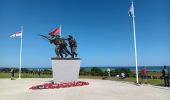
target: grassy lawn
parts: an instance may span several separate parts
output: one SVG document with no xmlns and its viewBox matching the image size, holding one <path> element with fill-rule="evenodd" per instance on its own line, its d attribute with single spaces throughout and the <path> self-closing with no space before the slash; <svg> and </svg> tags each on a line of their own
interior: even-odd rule
<svg viewBox="0 0 170 100">
<path fill-rule="evenodd" d="M 33 74 L 35 75 L 31 74 L 23 73 L 21 74 L 21 78 L 47 78 L 52 78 L 52 75 L 46 74 L 41 74 L 40 77 L 39 76 L 38 74 Z M 0 78 L 10 78 L 11 76 L 11 74 L 9 73 L 0 73 Z M 15 73 L 15 78 L 18 78 L 18 73 Z"/>
<path fill-rule="evenodd" d="M 159 79 L 147 79 L 147 83 L 149 84 L 156 85 L 162 85 L 163 83 L 162 84 L 163 80 Z M 133 82 L 136 82 L 136 78 L 131 77 L 129 78 L 122 79 L 114 77 L 115 78 L 110 79 L 112 80 L 123 81 Z M 139 78 L 139 83 L 141 80 L 141 78 Z M 143 82 L 144 84 L 144 81 Z"/>
<path fill-rule="evenodd" d="M 52 78 L 52 75 L 46 74 L 41 74 L 40 77 L 39 76 L 38 74 L 33 74 L 35 75 L 31 74 L 22 73 L 21 76 L 23 78 L 48 78 Z M 106 78 L 106 76 L 104 80 L 107 80 L 120 81 L 135 82 L 136 82 L 136 78 L 133 77 L 122 79 L 115 77 L 110 77 Z M 162 85 L 163 84 L 163 80 L 159 79 L 147 79 L 148 84 L 157 85 Z M 80 75 L 80 78 L 85 79 L 101 79 L 101 80 L 105 77 L 103 76 L 84 76 Z M 0 73 L 0 78 L 10 78 L 11 76 L 11 74 L 9 73 Z M 18 78 L 18 73 L 15 73 L 15 78 Z M 142 78 L 139 78 L 139 82 L 141 79 Z"/>
<path fill-rule="evenodd" d="M 115 77 L 107 77 L 109 78 L 105 78 L 105 80 L 110 80 L 117 81 L 121 81 L 132 82 L 136 82 L 136 78 L 131 77 L 129 78 L 122 79 Z M 150 84 L 155 85 L 159 85 L 159 86 L 163 84 L 163 80 L 159 79 L 147 79 L 147 83 Z M 80 76 L 80 78 L 93 79 L 102 79 L 105 77 L 101 76 Z M 139 83 L 141 80 L 141 78 L 139 78 Z M 144 82 L 144 81 L 143 80 L 143 82 Z"/>
</svg>

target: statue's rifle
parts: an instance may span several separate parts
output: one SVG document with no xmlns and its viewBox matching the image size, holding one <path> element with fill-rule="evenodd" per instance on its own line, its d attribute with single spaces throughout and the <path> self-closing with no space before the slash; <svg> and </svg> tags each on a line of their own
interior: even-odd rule
<svg viewBox="0 0 170 100">
<path fill-rule="evenodd" d="M 42 35 L 38 35 L 40 36 L 50 41 L 50 38 L 48 36 Z"/>
</svg>

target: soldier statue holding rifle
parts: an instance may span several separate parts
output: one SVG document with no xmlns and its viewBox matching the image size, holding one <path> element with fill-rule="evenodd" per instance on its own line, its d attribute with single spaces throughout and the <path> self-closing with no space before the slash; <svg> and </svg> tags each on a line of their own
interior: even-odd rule
<svg viewBox="0 0 170 100">
<path fill-rule="evenodd" d="M 65 55 L 65 59 L 69 54 L 73 59 L 75 55 L 76 57 L 77 55 L 76 50 L 77 44 L 74 44 L 77 42 L 72 41 L 75 39 L 71 36 L 70 35 L 68 39 L 61 38 L 59 35 L 49 34 L 51 36 L 38 35 L 49 40 L 50 43 L 55 45 L 56 47 L 55 48 L 55 52 L 58 58 L 63 58 L 63 54 Z M 65 40 L 68 40 L 70 48 L 71 48 L 71 54 L 70 52 L 67 48 L 67 44 Z"/>
<path fill-rule="evenodd" d="M 68 40 L 70 49 L 72 54 L 73 58 L 76 57 L 77 57 L 77 53 L 76 49 L 77 47 L 77 43 L 75 39 L 74 39 L 72 35 L 68 35 L 69 37 L 69 38 L 65 40 Z"/>
</svg>

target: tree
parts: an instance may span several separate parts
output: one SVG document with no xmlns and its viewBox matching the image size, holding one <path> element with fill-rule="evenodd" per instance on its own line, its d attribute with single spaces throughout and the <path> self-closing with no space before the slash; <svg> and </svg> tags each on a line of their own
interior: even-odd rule
<svg viewBox="0 0 170 100">
<path fill-rule="evenodd" d="M 81 67 L 79 75 L 89 75 L 90 73 L 90 71 L 86 70 L 88 69 L 82 68 Z"/>
<path fill-rule="evenodd" d="M 96 76 L 103 76 L 103 72 L 100 68 L 96 67 L 93 67 L 91 70 L 91 75 Z"/>
</svg>

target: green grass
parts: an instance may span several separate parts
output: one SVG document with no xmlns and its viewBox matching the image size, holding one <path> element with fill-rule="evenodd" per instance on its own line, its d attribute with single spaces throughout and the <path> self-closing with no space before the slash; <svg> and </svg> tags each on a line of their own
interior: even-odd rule
<svg viewBox="0 0 170 100">
<path fill-rule="evenodd" d="M 104 80 L 107 80 L 119 81 L 132 82 L 136 82 L 136 78 L 133 77 L 122 79 L 115 77 L 109 77 Z M 147 79 L 147 83 L 150 84 L 155 85 L 159 85 L 159 86 L 163 85 L 163 80 L 159 79 Z M 80 78 L 93 79 L 102 79 L 105 77 L 101 76 L 80 76 Z M 139 83 L 141 80 L 141 78 L 139 78 Z M 144 84 L 144 81 L 143 82 Z"/>
<path fill-rule="evenodd" d="M 150 84 L 155 85 L 159 85 L 163 84 L 161 79 L 147 79 L 147 83 Z M 134 78 L 132 77 L 123 79 L 117 78 L 113 77 L 115 78 L 113 78 L 110 80 L 122 81 L 135 82 L 136 82 L 136 78 Z M 139 83 L 141 80 L 141 78 L 139 78 Z M 144 79 L 143 82 L 144 84 Z"/>
<path fill-rule="evenodd" d="M 80 75 L 79 77 L 83 79 L 102 79 L 104 77 L 100 76 L 93 76 L 85 75 L 87 76 Z"/>
<path fill-rule="evenodd" d="M 40 77 L 37 75 L 39 74 L 32 75 L 34 74 L 30 74 L 22 73 L 21 76 L 22 78 L 52 78 L 52 75 L 46 74 L 41 74 Z M 104 79 L 106 80 L 121 81 L 132 82 L 136 82 L 136 78 L 133 77 L 122 79 L 115 77 L 111 77 Z M 148 84 L 157 85 L 162 85 L 163 84 L 163 80 L 159 79 L 147 79 Z M 80 78 L 85 79 L 101 79 L 101 80 L 105 77 L 103 76 L 92 76 L 88 75 L 84 76 L 80 75 Z M 11 76 L 11 74 L 9 73 L 0 73 L 0 78 L 10 78 Z M 18 73 L 15 73 L 15 78 L 18 78 Z M 139 78 L 139 82 L 141 79 L 142 78 Z M 150 73 L 153 74 L 155 73 Z"/>
<path fill-rule="evenodd" d="M 52 75 L 46 74 L 41 74 L 40 77 L 39 76 L 38 74 L 33 74 L 35 75 L 31 74 L 23 73 L 21 75 L 22 78 L 48 78 L 52 78 Z M 11 78 L 11 74 L 9 73 L 0 73 L 0 78 Z M 18 73 L 15 73 L 15 76 L 13 77 L 18 78 Z"/>
<path fill-rule="evenodd" d="M 11 74 L 9 73 L 0 73 L 0 78 L 10 78 L 11 76 Z"/>
</svg>

